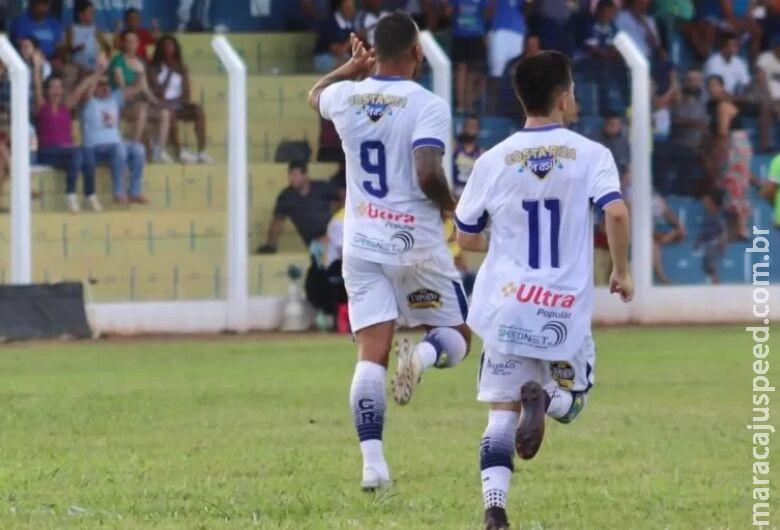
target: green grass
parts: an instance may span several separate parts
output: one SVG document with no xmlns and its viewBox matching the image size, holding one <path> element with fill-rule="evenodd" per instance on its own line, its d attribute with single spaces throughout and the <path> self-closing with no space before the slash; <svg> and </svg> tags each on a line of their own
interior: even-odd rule
<svg viewBox="0 0 780 530">
<path fill-rule="evenodd" d="M 296 529 L 478 529 L 482 515 L 477 449 L 486 418 L 485 407 L 474 401 L 478 354 L 454 370 L 430 373 L 407 408 L 389 404 L 384 442 L 396 485 L 389 491 L 375 496 L 359 492 L 360 460 L 347 401 L 355 354 L 353 344 L 344 337 L 309 336 L 285 340 L 260 336 L 225 340 L 56 344 L 0 348 L 0 529 L 201 529 L 241 528 Z M 654 530 L 742 529 L 751 527 L 751 438 L 746 426 L 751 417 L 751 336 L 739 327 L 597 330 L 597 381 L 587 408 L 577 421 L 567 426 L 549 423 L 544 446 L 535 460 L 517 465 L 508 507 L 513 529 Z"/>
</svg>

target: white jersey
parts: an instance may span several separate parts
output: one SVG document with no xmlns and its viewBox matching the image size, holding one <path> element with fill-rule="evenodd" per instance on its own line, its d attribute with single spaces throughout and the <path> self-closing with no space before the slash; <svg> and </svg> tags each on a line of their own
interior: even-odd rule
<svg viewBox="0 0 780 530">
<path fill-rule="evenodd" d="M 336 83 L 326 88 L 320 95 L 320 111 L 324 119 L 332 120 L 339 134 L 346 159 L 347 190 L 344 226 L 344 257 L 353 256 L 372 262 L 394 265 L 409 265 L 430 257 L 433 248 L 444 245 L 442 220 L 438 207 L 424 195 L 419 186 L 414 163 L 413 150 L 427 145 L 443 149 L 451 129 L 450 109 L 444 100 L 412 81 L 400 78 L 376 76 L 359 82 L 347 81 Z"/>
<path fill-rule="evenodd" d="M 496 146 L 478 159 L 456 210 L 456 222 L 460 231 L 479 234 L 491 222 L 489 250 L 476 278 L 468 323 L 492 351 L 547 360 L 566 360 L 575 354 L 589 335 L 592 315 L 593 241 L 591 211 L 592 203 L 601 208 L 621 198 L 619 176 L 613 157 L 607 148 L 558 125 L 520 131 Z"/>
</svg>

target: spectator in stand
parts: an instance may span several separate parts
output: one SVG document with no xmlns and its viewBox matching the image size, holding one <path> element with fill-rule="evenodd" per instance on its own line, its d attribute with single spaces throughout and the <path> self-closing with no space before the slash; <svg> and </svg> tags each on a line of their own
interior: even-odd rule
<svg viewBox="0 0 780 530">
<path fill-rule="evenodd" d="M 774 35 L 770 41 L 772 48 L 762 53 L 758 59 L 756 65 L 763 74 L 763 78 L 766 83 L 765 89 L 770 95 L 772 102 L 772 108 L 777 120 L 780 120 L 780 33 Z"/>
<path fill-rule="evenodd" d="M 79 67 L 84 74 L 92 72 L 96 69 L 98 55 L 102 52 L 110 54 L 110 45 L 95 23 L 95 14 L 93 2 L 87 1 L 76 5 L 76 21 L 68 30 L 66 36 L 66 47 L 71 55 L 71 62 Z"/>
<path fill-rule="evenodd" d="M 456 198 L 460 196 L 471 174 L 475 162 L 483 152 L 477 142 L 480 131 L 480 127 L 479 118 L 475 115 L 469 115 L 464 120 L 461 132 L 458 136 L 453 156 L 454 165 L 453 172 L 453 191 Z"/>
<path fill-rule="evenodd" d="M 620 175 L 621 187 L 624 195 L 628 195 L 628 189 L 630 181 L 631 147 L 623 132 L 623 119 L 622 115 L 616 112 L 606 112 L 604 115 L 602 129 L 600 135 L 595 140 L 608 148 L 614 159 Z"/>
<path fill-rule="evenodd" d="M 389 14 L 391 12 L 382 8 L 383 0 L 365 0 L 363 3 L 363 9 L 359 11 L 356 17 L 355 28 L 359 37 L 370 46 L 373 46 L 374 38 L 374 32 L 376 25 L 381 18 Z"/>
<path fill-rule="evenodd" d="M 572 20 L 576 3 L 573 7 L 571 0 L 535 0 L 533 4 L 534 8 L 534 13 L 529 22 L 529 26 L 540 38 L 542 49 L 547 50 L 557 50 L 570 56 L 574 50 L 574 34 Z"/>
<path fill-rule="evenodd" d="M 695 11 L 694 0 L 656 0 L 653 3 L 653 15 L 658 22 L 661 29 L 661 33 L 666 35 L 666 40 L 665 49 L 671 49 L 671 40 L 678 32 L 678 28 L 683 27 L 693 18 Z"/>
<path fill-rule="evenodd" d="M 751 63 L 755 62 L 761 49 L 762 31 L 761 25 L 758 22 L 752 15 L 753 10 L 758 6 L 758 0 L 719 0 L 720 17 L 724 19 L 727 27 L 739 35 L 745 35 L 749 36 L 749 54 Z"/>
<path fill-rule="evenodd" d="M 124 50 L 123 40 L 124 32 L 131 31 L 137 36 L 138 40 L 136 55 L 141 58 L 144 62 L 148 62 L 148 47 L 154 46 L 157 40 L 161 35 L 158 22 L 155 18 L 151 20 L 151 30 L 145 29 L 142 25 L 141 13 L 138 9 L 130 8 L 125 11 L 122 22 L 118 24 L 114 39 L 114 47 L 120 51 Z"/>
<path fill-rule="evenodd" d="M 37 69 L 43 81 L 49 78 L 52 73 L 52 67 L 48 60 L 44 57 L 43 52 L 38 47 L 34 37 L 24 37 L 19 40 L 18 45 L 19 53 L 32 72 Z M 34 87 L 32 83 L 32 75 L 31 77 L 31 101 L 34 96 Z"/>
<path fill-rule="evenodd" d="M 711 122 L 711 144 L 710 149 L 718 172 L 719 188 L 724 190 L 725 194 L 724 204 L 726 213 L 729 219 L 729 235 L 731 240 L 747 240 L 749 236 L 748 222 L 752 213 L 748 192 L 752 176 L 751 165 L 753 152 L 748 134 L 740 118 L 738 107 L 733 103 L 721 77 L 714 75 L 707 78 L 707 87 L 710 97 L 707 107 Z"/>
<path fill-rule="evenodd" d="M 41 68 L 35 68 L 33 75 L 35 94 L 35 122 L 38 133 L 39 148 L 36 162 L 64 171 L 66 175 L 66 203 L 70 212 L 77 213 L 81 210 L 76 190 L 78 176 L 82 168 L 82 149 L 74 144 L 72 133 L 72 111 L 78 101 L 73 97 L 65 97 L 62 79 L 56 75 L 51 76 L 44 84 L 40 74 Z M 102 207 L 95 193 L 94 175 L 84 172 L 84 194 L 92 209 L 99 212 Z M 42 55 L 37 55 L 36 62 L 43 61 Z"/>
<path fill-rule="evenodd" d="M 190 30 L 201 31 L 208 31 L 211 26 L 209 17 L 211 8 L 212 0 L 179 0 L 179 6 L 177 10 L 177 14 L 179 22 L 178 31 L 183 32 Z M 191 20 L 195 18 L 195 24 L 191 26 Z M 193 16 L 193 7 L 196 11 L 194 18 Z"/>
<path fill-rule="evenodd" d="M 16 19 L 12 21 L 10 28 L 10 37 L 12 42 L 17 43 L 23 38 L 32 37 L 48 59 L 52 59 L 59 48 L 63 47 L 64 34 L 61 22 L 50 15 L 50 0 L 31 0 L 29 10 Z"/>
<path fill-rule="evenodd" d="M 439 0 L 401 0 L 398 2 L 392 2 L 397 4 L 395 9 L 400 9 L 406 11 L 413 19 L 417 24 L 420 29 L 426 29 L 433 32 L 439 30 L 440 20 L 442 14 L 439 9 L 440 5 Z M 446 15 L 446 6 L 444 10 Z"/>
<path fill-rule="evenodd" d="M 158 110 L 160 125 L 160 145 L 156 147 L 157 153 L 152 157 L 167 162 L 175 161 L 166 150 L 169 134 L 176 155 L 182 163 L 211 163 L 212 159 L 206 150 L 206 118 L 202 107 L 192 102 L 190 76 L 182 58 L 181 47 L 178 40 L 172 36 L 164 36 L 158 42 L 151 62 L 149 79 L 154 93 L 161 104 Z M 197 153 L 182 149 L 177 126 L 180 121 L 194 124 L 197 147 Z"/>
<path fill-rule="evenodd" d="M 738 54 L 739 50 L 739 38 L 733 33 L 723 33 L 720 38 L 719 50 L 711 55 L 704 65 L 704 73 L 706 77 L 717 76 L 723 80 L 726 91 L 743 114 L 757 116 L 759 121 L 759 151 L 768 152 L 772 150 L 773 139 L 771 134 L 772 126 L 772 110 L 771 99 L 767 91 L 761 89 L 761 80 L 753 84 L 748 65 Z"/>
<path fill-rule="evenodd" d="M 666 91 L 662 93 L 657 90 L 657 85 L 654 80 L 650 82 L 653 89 L 652 106 L 653 132 L 655 141 L 665 141 L 670 137 L 672 122 L 672 108 L 679 99 L 679 86 L 677 81 L 676 72 L 672 70 L 670 76 L 671 81 L 668 86 Z"/>
<path fill-rule="evenodd" d="M 506 71 L 507 65 L 522 54 L 526 29 L 524 13 L 525 0 L 495 0 L 495 11 L 491 19 L 487 42 L 488 47 L 489 103 L 489 108 L 493 114 L 497 109 L 498 103 L 498 94 L 501 81 Z"/>
<path fill-rule="evenodd" d="M 588 74 L 600 84 L 599 97 L 600 108 L 604 111 L 622 110 L 625 106 L 624 101 L 624 94 L 627 89 L 627 71 L 622 57 L 613 44 L 614 38 L 617 34 L 617 27 L 615 21 L 617 14 L 617 8 L 613 0 L 600 0 L 596 8 L 595 19 L 588 29 L 584 43 L 588 56 L 583 60 L 583 64 Z"/>
<path fill-rule="evenodd" d="M 671 209 L 665 199 L 658 193 L 654 191 L 653 200 L 653 215 L 655 227 L 653 233 L 653 267 L 656 278 L 658 282 L 665 285 L 671 283 L 665 271 L 662 259 L 662 251 L 661 247 L 678 243 L 684 239 L 686 235 L 686 231 L 678 217 Z"/>
<path fill-rule="evenodd" d="M 718 264 L 725 253 L 728 240 L 727 233 L 721 211 L 722 194 L 718 192 L 712 192 L 702 197 L 702 203 L 704 207 L 704 213 L 699 234 L 694 244 L 694 250 L 697 250 L 703 246 L 702 265 L 703 271 L 711 284 L 719 284 Z"/>
<path fill-rule="evenodd" d="M 703 61 L 709 56 L 717 37 L 718 30 L 724 30 L 740 34 L 748 33 L 750 40 L 751 61 L 755 59 L 760 49 L 762 30 L 761 26 L 752 16 L 752 11 L 757 5 L 756 0 L 698 0 L 694 21 L 684 27 L 684 33 L 697 59 Z"/>
<path fill-rule="evenodd" d="M 709 179 L 703 177 L 706 172 L 701 157 L 710 155 L 701 150 L 709 122 L 708 116 L 703 96 L 703 82 L 701 71 L 693 69 L 685 74 L 680 92 L 671 109 L 671 128 L 669 142 L 656 142 L 653 151 L 653 163 L 656 185 L 662 193 L 672 193 L 686 195 L 701 194 Z"/>
<path fill-rule="evenodd" d="M 647 14 L 650 0 L 627 0 L 623 3 L 625 7 L 616 18 L 616 24 L 619 30 L 624 31 L 632 38 L 641 51 L 647 58 L 651 66 L 651 75 L 657 84 L 657 92 L 663 94 L 668 91 L 671 80 L 672 65 L 668 60 L 668 55 L 663 46 L 655 20 Z"/>
<path fill-rule="evenodd" d="M 331 217 L 332 203 L 340 198 L 330 182 L 309 180 L 306 162 L 294 161 L 288 165 L 288 178 L 289 186 L 278 195 L 274 209 L 273 218 L 269 227 L 266 243 L 259 248 L 258 253 L 276 253 L 279 239 L 282 233 L 285 219 L 289 217 L 292 221 L 299 235 L 307 247 L 315 240 L 326 234 L 329 221 Z"/>
<path fill-rule="evenodd" d="M 148 116 L 148 103 L 158 105 L 159 103 L 149 88 L 146 76 L 146 65 L 136 53 L 139 48 L 139 37 L 133 30 L 127 30 L 122 33 L 122 52 L 114 56 L 109 66 L 110 72 L 111 88 L 115 90 L 137 85 L 140 89 L 137 96 L 127 100 L 123 109 L 123 118 L 133 123 L 132 142 L 137 143 L 142 142 L 146 128 Z M 158 144 L 165 144 L 163 140 Z"/>
<path fill-rule="evenodd" d="M 452 33 L 451 54 L 452 60 L 455 65 L 455 90 L 458 113 L 470 113 L 475 111 L 475 105 L 484 84 L 484 77 L 487 50 L 485 41 L 487 25 L 487 21 L 491 19 L 494 7 L 493 0 L 451 0 L 448 6 L 452 21 Z"/>
<path fill-rule="evenodd" d="M 142 143 L 124 141 L 120 129 L 120 121 L 121 107 L 125 100 L 131 99 L 145 90 L 141 83 L 112 90 L 107 72 L 107 60 L 101 56 L 98 60 L 96 71 L 81 82 L 73 95 L 73 100 L 82 102 L 81 120 L 85 179 L 94 179 L 97 161 L 107 161 L 110 165 L 113 184 L 114 203 L 125 205 L 131 203 L 144 204 L 148 202 L 143 193 L 143 173 L 146 156 L 144 147 Z M 124 181 L 126 169 L 130 172 L 129 198 Z"/>
<path fill-rule="evenodd" d="M 318 72 L 329 72 L 344 63 L 350 56 L 351 52 L 350 35 L 355 27 L 354 20 L 356 14 L 354 0 L 330 0 L 332 15 L 321 22 L 314 50 L 314 69 Z"/>
</svg>

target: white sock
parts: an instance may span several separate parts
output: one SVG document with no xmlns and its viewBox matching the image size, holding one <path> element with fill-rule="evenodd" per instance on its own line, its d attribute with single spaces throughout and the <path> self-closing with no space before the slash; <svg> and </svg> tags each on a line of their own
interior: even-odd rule
<svg viewBox="0 0 780 530">
<path fill-rule="evenodd" d="M 363 468 L 372 468 L 383 477 L 381 478 L 390 479 L 389 469 L 383 454 L 383 442 L 380 440 L 369 440 L 360 442 L 360 447 L 363 458 Z"/>
<path fill-rule="evenodd" d="M 500 466 L 487 468 L 481 472 L 484 507 L 486 510 L 492 507 L 498 507 L 505 508 L 512 474 L 512 470 L 506 467 Z"/>
<path fill-rule="evenodd" d="M 385 408 L 385 388 L 386 368 L 378 364 L 367 361 L 360 361 L 356 364 L 350 392 L 350 403 L 363 457 L 363 468 L 370 467 L 385 477 L 389 478 L 388 467 L 383 454 L 382 445 L 382 436 Z"/>
<path fill-rule="evenodd" d="M 556 386 L 546 390 L 551 399 L 550 404 L 547 410 L 547 415 L 553 418 L 558 419 L 563 417 L 570 411 L 573 401 L 572 393 Z"/>
<path fill-rule="evenodd" d="M 416 353 L 422 362 L 423 370 L 435 366 L 438 368 L 447 368 L 455 366 L 463 360 L 468 352 L 468 345 L 462 334 L 454 328 L 442 327 L 431 329 L 416 347 Z"/>
<path fill-rule="evenodd" d="M 438 357 L 436 350 L 433 345 L 429 342 L 423 341 L 416 346 L 416 353 L 420 359 L 424 370 L 434 366 Z"/>
</svg>

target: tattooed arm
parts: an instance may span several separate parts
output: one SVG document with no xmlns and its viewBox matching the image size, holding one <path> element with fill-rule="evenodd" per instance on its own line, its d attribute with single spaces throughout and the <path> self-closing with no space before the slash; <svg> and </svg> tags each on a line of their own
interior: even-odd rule
<svg viewBox="0 0 780 530">
<path fill-rule="evenodd" d="M 415 167 L 420 187 L 424 194 L 439 207 L 443 215 L 451 215 L 455 208 L 456 204 L 449 187 L 442 163 L 443 152 L 439 147 L 423 146 L 414 150 Z"/>
</svg>

